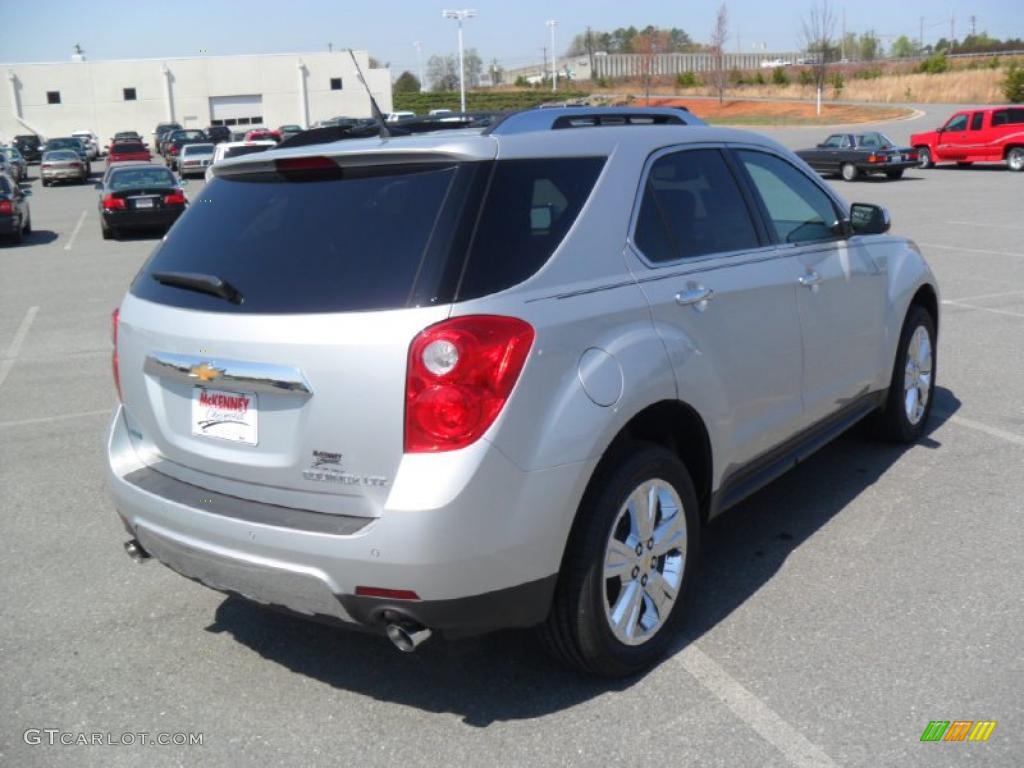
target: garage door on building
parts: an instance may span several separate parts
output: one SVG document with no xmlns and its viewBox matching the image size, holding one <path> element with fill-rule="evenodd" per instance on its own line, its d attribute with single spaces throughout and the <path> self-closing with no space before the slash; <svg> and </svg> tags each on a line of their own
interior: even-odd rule
<svg viewBox="0 0 1024 768">
<path fill-rule="evenodd" d="M 224 96 L 210 97 L 211 124 L 216 126 L 263 125 L 262 95 L 234 95 L 232 96 Z"/>
</svg>

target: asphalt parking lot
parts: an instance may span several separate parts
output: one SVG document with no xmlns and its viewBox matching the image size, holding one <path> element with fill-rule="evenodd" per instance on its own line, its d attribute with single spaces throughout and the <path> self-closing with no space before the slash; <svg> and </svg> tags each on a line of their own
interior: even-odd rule
<svg viewBox="0 0 1024 768">
<path fill-rule="evenodd" d="M 454 643 L 430 641 L 414 655 L 401 655 L 383 638 L 348 633 L 272 613 L 189 582 L 156 563 L 136 567 L 121 551 L 124 534 L 104 487 L 104 437 L 115 398 L 110 372 L 109 315 L 157 238 L 102 241 L 92 186 L 41 188 L 33 165 L 33 233 L 22 246 L 0 246 L 0 606 L 0 765 L 419 765 L 982 766 L 1021 766 L 1024 753 L 1024 643 L 1024 346 L 1024 176 L 996 168 L 911 170 L 903 181 L 834 182 L 847 200 L 883 203 L 892 211 L 895 232 L 915 238 L 936 271 L 943 293 L 936 409 L 928 436 L 909 450 L 877 444 L 858 431 L 847 435 L 709 527 L 694 612 L 674 654 L 645 676 L 614 684 L 580 678 L 546 659 L 529 632 L 510 632 Z M 28 728 L 91 733 L 202 733 L 202 746 L 61 746 L 25 743 Z M 999 722 L 987 743 L 921 743 L 921 735 L 930 720 L 994 720 Z M 932 107 L 916 120 L 878 126 L 900 142 L 954 109 Z M 770 131 L 793 149 L 818 139 L 820 128 Z"/>
</svg>

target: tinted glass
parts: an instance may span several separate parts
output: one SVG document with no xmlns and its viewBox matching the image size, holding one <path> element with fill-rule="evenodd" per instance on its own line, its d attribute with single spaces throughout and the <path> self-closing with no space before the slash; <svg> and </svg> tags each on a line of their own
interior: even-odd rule
<svg viewBox="0 0 1024 768">
<path fill-rule="evenodd" d="M 160 168 L 135 168 L 114 171 L 107 178 L 106 185 L 116 191 L 137 188 L 162 187 L 172 188 L 177 186 L 174 176 L 168 171 Z"/>
<path fill-rule="evenodd" d="M 584 205 L 605 162 L 604 158 L 553 158 L 498 161 L 495 165 L 487 195 L 484 201 L 459 294 L 460 299 L 479 297 L 511 287 L 530 277 L 547 261 L 563 239 Z"/>
<path fill-rule="evenodd" d="M 72 150 L 57 150 L 45 152 L 42 158 L 44 162 L 58 161 L 76 161 L 80 159 L 78 154 Z"/>
<path fill-rule="evenodd" d="M 836 233 L 835 226 L 838 216 L 829 196 L 806 176 L 789 163 L 775 156 L 760 152 L 740 150 L 738 154 L 762 200 L 779 242 L 796 243 L 835 237 Z"/>
<path fill-rule="evenodd" d="M 976 112 L 972 114 L 971 125 L 971 130 L 981 130 L 983 126 L 984 114 L 983 112 Z"/>
<path fill-rule="evenodd" d="M 949 131 L 962 131 L 966 129 L 968 120 L 967 115 L 959 115 L 952 119 L 947 125 L 944 130 Z"/>
<path fill-rule="evenodd" d="M 204 188 L 203 195 L 217 201 L 215 205 L 191 205 L 142 269 L 131 290 L 136 296 L 174 306 L 221 312 L 260 313 L 309 313 L 388 309 L 408 306 L 436 225 L 443 218 L 446 196 L 460 172 L 459 166 L 450 165 L 383 169 L 348 169 L 329 175 L 303 174 L 284 177 L 273 173 L 214 179 Z M 158 284 L 150 275 L 164 270 L 212 274 L 234 285 L 245 299 L 237 305 L 206 295 Z"/>
<path fill-rule="evenodd" d="M 1008 113 L 1005 109 L 1000 111 L 994 111 L 992 119 L 992 126 L 995 127 L 1007 124 Z"/>
<path fill-rule="evenodd" d="M 1007 122 L 1011 124 L 1017 124 L 1024 123 L 1024 108 L 1010 108 L 1008 111 L 1008 118 Z"/>
<path fill-rule="evenodd" d="M 843 135 L 835 135 L 829 136 L 823 144 L 830 147 L 840 147 L 843 141 Z"/>
<path fill-rule="evenodd" d="M 748 210 L 737 185 L 720 152 L 712 148 L 677 152 L 659 157 L 651 167 L 646 184 L 634 238 L 637 246 L 650 261 L 660 262 L 758 247 L 760 243 Z"/>
<path fill-rule="evenodd" d="M 223 159 L 228 159 L 256 153 L 264 151 L 271 147 L 268 145 L 250 145 L 250 146 L 231 147 L 225 151 Z"/>
<path fill-rule="evenodd" d="M 116 154 L 125 153 L 134 153 L 147 151 L 144 145 L 138 142 L 119 142 L 111 146 L 111 152 Z"/>
<path fill-rule="evenodd" d="M 193 144 L 183 147 L 183 153 L 187 155 L 195 155 L 212 154 L 214 150 L 214 144 Z"/>
<path fill-rule="evenodd" d="M 0 195 L 10 195 L 12 191 L 11 187 L 8 183 L 6 177 L 0 174 Z"/>
</svg>

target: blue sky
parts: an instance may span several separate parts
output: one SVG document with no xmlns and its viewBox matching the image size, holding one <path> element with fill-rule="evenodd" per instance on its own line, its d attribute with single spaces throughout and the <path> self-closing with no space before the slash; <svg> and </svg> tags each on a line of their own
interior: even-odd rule
<svg viewBox="0 0 1024 768">
<path fill-rule="evenodd" d="M 717 2 L 669 0 L 507 0 L 503 2 L 462 0 L 388 0 L 381 2 L 338 0 L 119 0 L 3 0 L 4 22 L 0 29 L 0 62 L 67 60 L 74 43 L 80 43 L 90 58 L 104 59 L 196 55 L 203 49 L 225 54 L 325 50 L 329 41 L 336 47 L 364 49 L 396 70 L 417 68 L 413 41 L 422 41 L 423 57 L 455 50 L 455 25 L 441 17 L 442 8 L 476 7 L 480 14 L 466 24 L 466 42 L 489 61 L 493 56 L 508 68 L 540 60 L 540 48 L 548 43 L 547 19 L 558 19 L 556 47 L 561 51 L 570 38 L 590 25 L 594 30 L 645 24 L 682 27 L 698 42 L 709 38 Z M 958 38 L 969 29 L 969 17 L 975 14 L 977 29 L 1000 37 L 1024 37 L 1023 0 L 860 0 L 844 3 L 832 0 L 838 16 L 845 5 L 848 31 L 875 30 L 887 43 L 902 33 L 917 38 L 920 16 L 925 17 L 925 43 L 949 35 L 949 13 L 954 12 Z M 812 0 L 730 0 L 730 50 L 737 50 L 737 31 L 742 50 L 750 51 L 755 43 L 766 43 L 769 50 L 793 50 L 798 47 L 800 24 Z"/>
</svg>

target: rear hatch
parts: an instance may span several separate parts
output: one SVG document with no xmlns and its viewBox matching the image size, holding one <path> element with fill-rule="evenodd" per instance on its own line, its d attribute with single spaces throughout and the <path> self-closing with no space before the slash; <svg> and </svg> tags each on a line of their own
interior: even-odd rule
<svg viewBox="0 0 1024 768">
<path fill-rule="evenodd" d="M 137 276 L 121 308 L 118 345 L 125 417 L 141 458 L 159 471 L 219 492 L 287 506 L 370 517 L 379 514 L 403 454 L 404 393 L 408 348 L 416 333 L 448 316 L 465 249 L 467 211 L 479 197 L 484 164 L 419 154 L 415 163 L 392 158 L 389 165 L 367 166 L 365 159 L 351 167 L 323 158 L 233 163 L 236 174 L 214 178 L 202 191 L 209 204 L 196 203 L 185 212 Z"/>
</svg>

